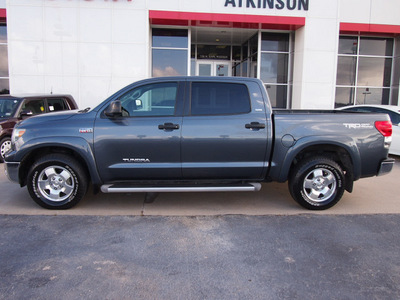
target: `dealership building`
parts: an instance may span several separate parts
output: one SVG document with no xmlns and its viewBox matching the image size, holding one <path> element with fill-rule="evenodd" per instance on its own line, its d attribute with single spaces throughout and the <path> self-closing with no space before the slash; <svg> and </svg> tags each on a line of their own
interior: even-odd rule
<svg viewBox="0 0 400 300">
<path fill-rule="evenodd" d="M 82 108 L 96 105 L 121 88 L 135 81 L 149 77 L 182 75 L 201 76 L 237 76 L 258 78 L 265 84 L 274 108 L 331 109 L 345 105 L 370 104 L 399 104 L 400 60 L 400 0 L 5 0 L 0 0 L 0 90 L 14 94 L 37 93 L 72 94 Z"/>
</svg>

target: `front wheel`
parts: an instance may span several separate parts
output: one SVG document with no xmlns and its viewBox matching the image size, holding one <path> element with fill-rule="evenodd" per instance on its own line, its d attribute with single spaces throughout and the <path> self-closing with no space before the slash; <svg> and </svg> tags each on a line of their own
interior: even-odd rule
<svg viewBox="0 0 400 300">
<path fill-rule="evenodd" d="M 86 172 L 76 160 L 69 156 L 62 154 L 49 154 L 39 159 L 31 168 L 28 174 L 28 180 L 27 187 L 30 194 L 34 201 L 41 206 L 48 209 L 67 209 L 73 207 L 84 197 L 87 189 L 87 179 Z"/>
<path fill-rule="evenodd" d="M 323 156 L 307 158 L 298 164 L 293 171 L 289 179 L 289 190 L 294 200 L 304 207 L 311 210 L 323 210 L 334 206 L 341 198 L 345 189 L 345 179 L 343 171 L 337 163 L 331 159 Z"/>
</svg>

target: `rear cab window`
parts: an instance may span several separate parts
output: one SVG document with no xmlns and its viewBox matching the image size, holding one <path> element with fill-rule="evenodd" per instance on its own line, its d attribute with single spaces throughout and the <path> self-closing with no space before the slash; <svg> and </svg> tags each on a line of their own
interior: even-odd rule
<svg viewBox="0 0 400 300">
<path fill-rule="evenodd" d="M 211 115 L 223 115 L 242 114 L 249 113 L 251 109 L 249 92 L 246 84 L 236 83 L 206 82 L 192 82 L 191 91 L 191 108 L 190 113 L 192 116 Z"/>
<path fill-rule="evenodd" d="M 54 112 L 59 111 L 68 110 L 69 108 L 64 98 L 48 98 L 47 101 L 49 112 Z"/>
</svg>

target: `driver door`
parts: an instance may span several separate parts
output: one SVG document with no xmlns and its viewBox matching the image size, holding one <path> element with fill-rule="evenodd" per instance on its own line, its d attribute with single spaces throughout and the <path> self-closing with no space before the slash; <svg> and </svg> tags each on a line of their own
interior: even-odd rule
<svg viewBox="0 0 400 300">
<path fill-rule="evenodd" d="M 159 83 L 152 83 L 135 87 L 120 97 L 123 113 L 122 117 L 113 118 L 105 116 L 104 111 L 97 117 L 94 132 L 95 145 L 94 145 L 97 167 L 101 176 L 105 182 L 131 180 L 181 179 L 180 145 L 181 141 L 183 84 L 176 82 L 163 82 Z"/>
</svg>

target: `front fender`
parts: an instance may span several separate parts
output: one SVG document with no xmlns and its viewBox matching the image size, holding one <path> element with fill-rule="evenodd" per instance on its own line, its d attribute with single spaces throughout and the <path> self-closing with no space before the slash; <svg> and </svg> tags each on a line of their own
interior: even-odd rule
<svg viewBox="0 0 400 300">
<path fill-rule="evenodd" d="M 361 162 L 359 150 L 355 141 L 351 137 L 343 136 L 309 136 L 297 140 L 292 147 L 288 148 L 284 147 L 280 142 L 280 149 L 275 149 L 274 154 L 274 161 L 276 165 L 282 167 L 275 168 L 275 174 L 271 173 L 271 178 L 275 177 L 278 182 L 285 182 L 288 178 L 291 166 L 296 156 L 311 147 L 314 149 L 320 145 L 322 150 L 324 146 L 333 146 L 345 150 L 350 156 L 352 163 L 354 180 L 360 179 L 361 173 Z"/>
<path fill-rule="evenodd" d="M 86 139 L 79 137 L 43 137 L 29 140 L 20 147 L 18 151 L 9 153 L 6 159 L 9 162 L 20 162 L 20 170 L 29 168 L 32 163 L 32 153 L 38 153 L 42 148 L 46 151 L 52 148 L 65 149 L 73 152 L 81 158 L 85 163 L 90 175 L 93 184 L 101 184 L 101 180 L 97 171 L 94 155 L 91 146 Z M 20 181 L 24 179 L 21 176 L 21 170 L 20 173 Z"/>
</svg>

